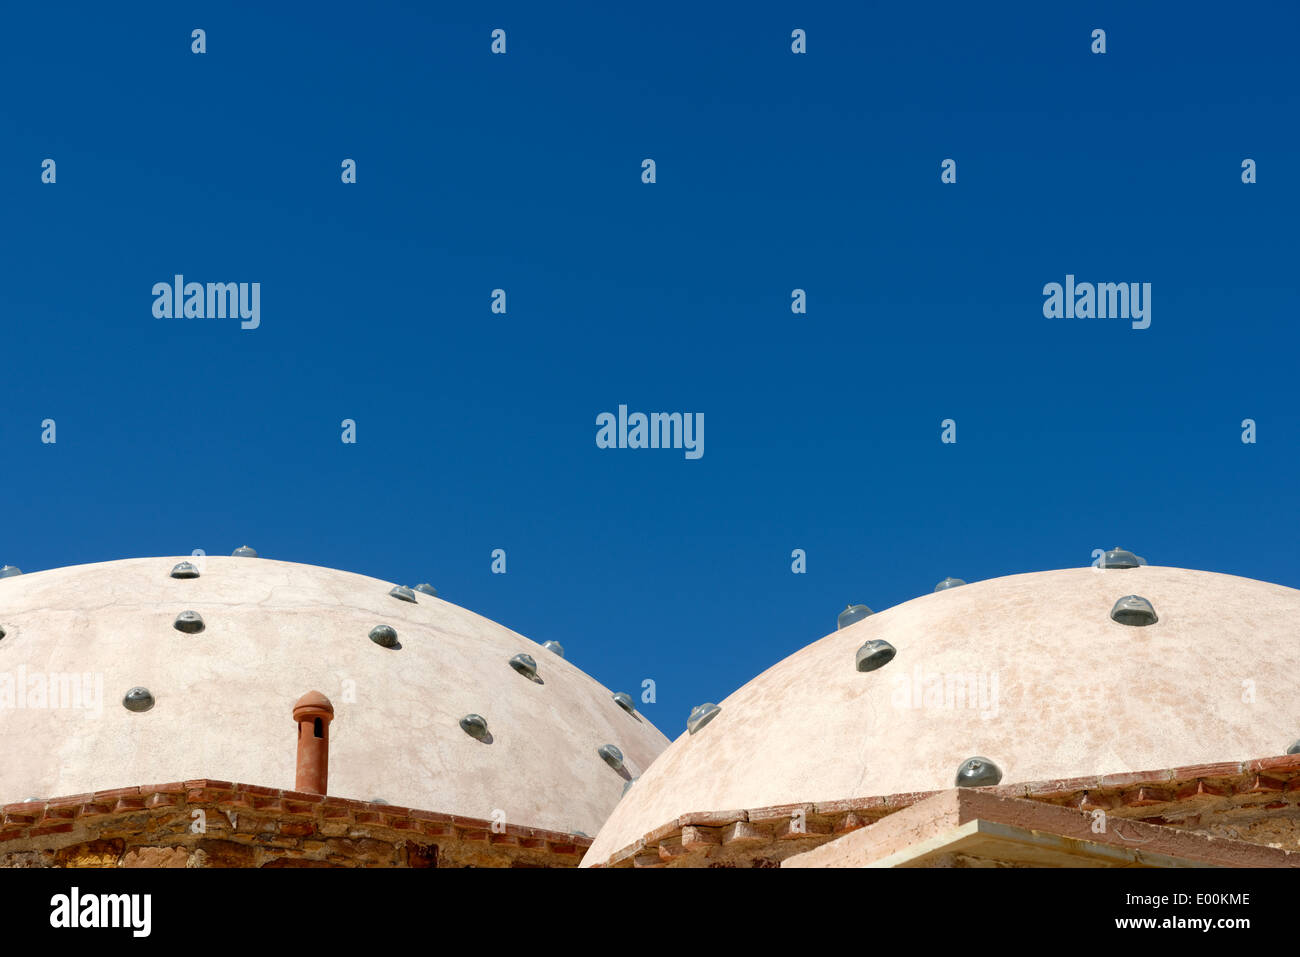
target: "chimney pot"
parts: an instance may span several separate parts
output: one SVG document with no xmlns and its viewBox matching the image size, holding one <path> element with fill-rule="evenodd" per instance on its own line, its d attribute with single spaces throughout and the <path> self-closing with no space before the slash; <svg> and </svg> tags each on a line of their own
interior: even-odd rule
<svg viewBox="0 0 1300 957">
<path fill-rule="evenodd" d="M 293 706 L 293 717 L 298 726 L 295 790 L 308 793 L 326 794 L 328 769 L 329 728 L 334 716 L 333 706 L 323 694 L 313 690 L 302 696 Z"/>
</svg>

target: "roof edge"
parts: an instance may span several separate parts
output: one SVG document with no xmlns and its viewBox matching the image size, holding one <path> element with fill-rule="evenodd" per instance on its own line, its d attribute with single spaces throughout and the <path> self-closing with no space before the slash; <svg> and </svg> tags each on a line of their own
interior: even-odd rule
<svg viewBox="0 0 1300 957">
<path fill-rule="evenodd" d="M 959 789 L 942 789 L 744 809 L 692 812 L 670 820 L 600 862 L 583 860 L 582 867 L 657 866 L 654 857 L 667 864 L 689 852 L 719 846 L 796 841 L 810 849 L 926 800 Z M 1300 790 L 1300 753 L 1239 761 L 1001 785 L 968 790 L 974 792 L 1089 810 L 1143 809 L 1143 816 L 1156 813 L 1144 810 L 1203 798 L 1262 797 Z"/>
</svg>

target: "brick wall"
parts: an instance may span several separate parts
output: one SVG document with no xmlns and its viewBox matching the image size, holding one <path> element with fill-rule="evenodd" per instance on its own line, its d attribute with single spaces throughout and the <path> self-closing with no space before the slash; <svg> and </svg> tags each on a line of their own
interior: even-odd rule
<svg viewBox="0 0 1300 957">
<path fill-rule="evenodd" d="M 576 867 L 591 838 L 510 825 L 494 830 L 490 821 L 301 792 L 208 780 L 197 780 L 110 790 L 0 807 L 0 867 Z"/>
</svg>

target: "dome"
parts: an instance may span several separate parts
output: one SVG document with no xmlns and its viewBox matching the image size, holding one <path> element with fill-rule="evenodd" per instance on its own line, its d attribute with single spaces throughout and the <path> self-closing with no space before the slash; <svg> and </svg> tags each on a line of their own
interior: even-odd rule
<svg viewBox="0 0 1300 957">
<path fill-rule="evenodd" d="M 0 802 L 203 778 L 285 789 L 295 786 L 295 706 L 332 704 L 328 790 L 333 795 L 489 820 L 499 808 L 509 823 L 561 832 L 594 834 L 620 799 L 626 779 L 640 775 L 669 742 L 646 718 L 619 706 L 605 688 L 572 663 L 499 624 L 422 592 L 415 602 L 391 598 L 392 583 L 332 569 L 272 560 L 206 556 L 196 578 L 171 577 L 178 558 L 133 559 L 29 573 L 0 583 L 0 734 L 8 744 L 0 770 Z M 491 733 L 479 741 L 459 725 L 466 714 L 482 714 Z M 203 631 L 185 635 L 172 626 L 184 610 L 202 615 Z M 75 682 L 87 693 L 78 706 L 48 707 Z M 531 680 L 510 667 L 511 658 L 523 654 L 540 662 Z M 600 748 L 613 744 L 623 754 L 623 773 L 601 760 Z M 368 636 L 380 624 L 396 631 L 397 643 L 388 648 Z M 129 711 L 123 700 L 133 688 L 151 707 Z M 45 688 L 39 703 L 24 690 L 33 682 Z M 88 705 L 97 688 L 98 714 Z"/>
<path fill-rule="evenodd" d="M 582 864 L 599 864 L 659 827 L 687 815 L 949 789 L 968 761 L 1000 771 L 1001 786 L 1235 761 L 1281 754 L 1300 731 L 1300 590 L 1218 573 L 1142 565 L 1125 570 L 1078 568 L 1008 576 L 934 592 L 866 617 L 793 653 L 720 702 L 720 711 L 707 726 L 678 737 L 627 793 L 598 835 Z M 1111 618 L 1116 602 L 1136 592 L 1159 612 L 1155 622 L 1137 628 Z M 897 654 L 881 667 L 863 673 L 854 666 L 858 650 L 871 641 L 887 642 Z"/>
</svg>

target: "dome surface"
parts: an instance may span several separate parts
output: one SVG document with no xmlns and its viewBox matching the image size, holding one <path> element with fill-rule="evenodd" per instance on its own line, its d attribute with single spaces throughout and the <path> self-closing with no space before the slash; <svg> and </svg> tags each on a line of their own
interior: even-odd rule
<svg viewBox="0 0 1300 957">
<path fill-rule="evenodd" d="M 621 709 L 605 688 L 570 662 L 491 620 L 424 593 L 413 603 L 390 597 L 391 583 L 332 569 L 272 560 L 207 556 L 197 579 L 171 578 L 177 558 L 133 559 L 29 573 L 0 583 L 0 732 L 6 755 L 0 766 L 0 802 L 78 794 L 109 788 L 205 778 L 280 788 L 294 787 L 296 751 L 295 703 L 314 690 L 332 701 L 328 792 L 333 795 L 487 819 L 499 808 L 511 824 L 593 835 L 618 801 L 627 778 L 602 761 L 598 749 L 610 743 L 622 750 L 627 776 L 639 776 L 668 741 L 644 716 Z M 172 625 L 179 611 L 199 611 L 207 627 L 197 635 L 180 634 Z M 148 689 L 156 703 L 145 713 L 125 709 L 123 695 L 136 686 Z M 458 722 L 468 713 L 483 714 L 491 733 L 482 741 L 466 735 Z M 522 652 L 541 662 L 533 679 L 522 677 L 508 662 Z M 395 628 L 399 642 L 389 649 L 368 639 L 378 623 Z M 85 678 L 82 706 L 48 706 Z M 87 703 L 97 682 L 102 691 L 98 713 Z"/>
<path fill-rule="evenodd" d="M 677 738 L 627 793 L 598 835 L 583 863 L 600 863 L 649 832 L 686 813 L 744 809 L 952 788 L 962 763 L 979 755 L 1002 770 L 1002 785 L 1278 756 L 1300 732 L 1300 590 L 1228 575 L 1166 567 L 1142 566 L 1128 569 L 1078 568 L 1008 576 L 931 593 L 867 617 L 800 649 L 727 697 L 708 726 Z M 1135 628 L 1110 619 L 1116 599 L 1136 592 L 1150 601 L 1159 617 L 1155 624 Z M 865 673 L 855 670 L 855 653 L 869 640 L 887 640 L 897 653 L 886 665 Z"/>
</svg>

